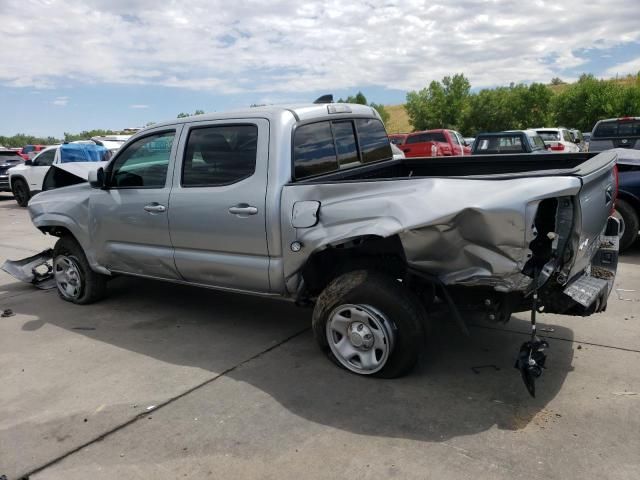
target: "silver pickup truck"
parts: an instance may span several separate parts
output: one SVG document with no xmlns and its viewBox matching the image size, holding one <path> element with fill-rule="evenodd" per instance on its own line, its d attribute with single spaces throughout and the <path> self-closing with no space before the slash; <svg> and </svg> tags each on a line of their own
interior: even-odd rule
<svg viewBox="0 0 640 480">
<path fill-rule="evenodd" d="M 394 159 L 386 133 L 376 111 L 366 106 L 333 103 L 283 107 L 266 107 L 186 118 L 156 125 L 134 135 L 104 168 L 90 173 L 88 182 L 40 193 L 28 203 L 33 224 L 44 233 L 59 237 L 53 252 L 53 271 L 61 299 L 83 305 L 103 297 L 109 277 L 122 274 L 243 293 L 283 298 L 314 306 L 312 324 L 317 342 L 333 361 L 354 373 L 395 378 L 415 365 L 433 310 L 447 307 L 464 330 L 467 314 L 481 315 L 489 321 L 506 322 L 513 312 L 529 310 L 584 315 L 604 310 L 616 272 L 618 221 L 610 218 L 616 195 L 615 154 L 508 155 L 438 159 Z"/>
</svg>

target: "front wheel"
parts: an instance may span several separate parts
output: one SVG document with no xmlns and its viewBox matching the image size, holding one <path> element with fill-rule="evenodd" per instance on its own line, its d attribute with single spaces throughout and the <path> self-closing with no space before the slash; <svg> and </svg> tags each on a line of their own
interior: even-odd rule
<svg viewBox="0 0 640 480">
<path fill-rule="evenodd" d="M 53 265 L 54 276 L 59 296 L 66 301 L 77 304 L 88 304 L 99 300 L 105 296 L 106 290 L 106 281 L 107 277 L 95 272 L 91 269 L 81 246 L 72 238 L 67 236 L 59 239 L 54 246 Z"/>
<path fill-rule="evenodd" d="M 333 280 L 319 296 L 313 314 L 313 333 L 319 345 L 336 364 L 356 374 L 390 378 L 401 376 L 411 370 L 418 360 L 421 346 L 424 341 L 424 311 L 416 297 L 397 280 L 382 273 L 360 270 L 347 273 Z"/>
<path fill-rule="evenodd" d="M 17 203 L 21 207 L 27 207 L 30 197 L 31 197 L 29 188 L 27 184 L 23 179 L 17 179 L 12 182 L 12 192 Z"/>
</svg>

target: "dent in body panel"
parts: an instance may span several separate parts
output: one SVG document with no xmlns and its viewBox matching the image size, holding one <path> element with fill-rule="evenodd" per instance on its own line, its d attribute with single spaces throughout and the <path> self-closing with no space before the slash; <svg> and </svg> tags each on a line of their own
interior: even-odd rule
<svg viewBox="0 0 640 480">
<path fill-rule="evenodd" d="M 305 185 L 297 184 L 285 186 L 283 194 L 283 215 L 290 215 L 294 202 L 305 200 L 321 200 L 318 226 L 294 229 L 289 218 L 283 218 L 283 231 L 285 254 L 285 275 L 289 292 L 297 285 L 297 273 L 311 254 L 329 246 L 341 244 L 356 238 L 371 236 L 387 237 L 398 234 L 409 266 L 437 276 L 447 285 L 490 285 L 501 291 L 524 290 L 531 279 L 521 273 L 531 254 L 529 244 L 534 234 L 532 227 L 538 205 L 545 198 L 576 195 L 582 184 L 576 177 L 555 177 L 552 183 L 546 178 L 520 178 L 503 180 L 428 178 L 386 181 Z M 295 254 L 285 247 L 295 240 L 303 243 L 303 250 Z"/>
</svg>

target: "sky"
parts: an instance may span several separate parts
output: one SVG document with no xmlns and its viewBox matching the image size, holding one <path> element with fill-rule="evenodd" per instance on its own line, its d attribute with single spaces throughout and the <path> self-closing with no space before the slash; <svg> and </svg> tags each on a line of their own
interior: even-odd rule
<svg viewBox="0 0 640 480">
<path fill-rule="evenodd" d="M 390 105 L 404 103 L 407 91 L 418 90 L 448 74 L 465 73 L 474 89 L 517 83 L 548 82 L 555 76 L 569 82 L 585 72 L 604 78 L 640 72 L 640 29 L 636 13 L 639 0 L 619 0 L 615 2 L 580 0 L 548 1 L 466 0 L 444 2 L 413 0 L 270 1 L 166 0 L 0 0 L 0 136 L 21 133 L 61 137 L 65 133 L 100 128 L 121 129 L 174 118 L 178 113 L 199 110 L 212 112 L 263 104 L 312 101 L 326 92 L 342 98 L 361 90 L 369 101 Z"/>
</svg>

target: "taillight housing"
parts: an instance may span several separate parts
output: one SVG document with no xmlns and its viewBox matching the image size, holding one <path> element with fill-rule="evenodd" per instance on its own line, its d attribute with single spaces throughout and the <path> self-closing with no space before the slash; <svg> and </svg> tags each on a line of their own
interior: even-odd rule
<svg viewBox="0 0 640 480">
<path fill-rule="evenodd" d="M 550 149 L 554 151 L 563 151 L 565 148 L 564 144 L 557 142 L 559 143 L 553 144 L 552 143 Z"/>
</svg>

